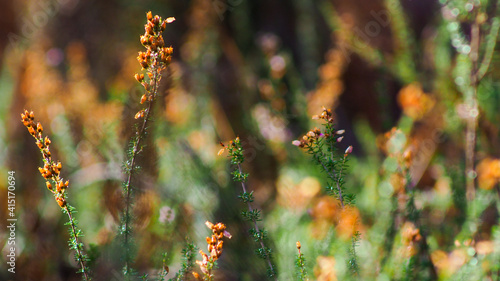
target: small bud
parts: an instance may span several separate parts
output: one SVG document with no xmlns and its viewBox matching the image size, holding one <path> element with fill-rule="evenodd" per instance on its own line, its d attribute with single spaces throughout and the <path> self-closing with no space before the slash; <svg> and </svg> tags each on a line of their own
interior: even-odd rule
<svg viewBox="0 0 500 281">
<path fill-rule="evenodd" d="M 65 208 L 66 206 L 66 200 L 62 197 L 57 197 L 56 200 L 59 205 L 61 208 Z"/>
<path fill-rule="evenodd" d="M 340 143 L 343 139 L 344 137 L 343 136 L 338 138 L 337 137 L 337 142 Z"/>
<path fill-rule="evenodd" d="M 147 20 L 150 21 L 152 20 L 153 16 L 152 17 L 152 12 L 150 11 L 148 12 L 147 13 Z"/>
<path fill-rule="evenodd" d="M 50 182 L 47 181 L 46 184 L 47 188 L 52 191 L 52 187 L 53 188 Z"/>
<path fill-rule="evenodd" d="M 338 135 L 341 135 L 345 133 L 345 130 L 339 130 L 335 133 Z"/>
<path fill-rule="evenodd" d="M 292 145 L 297 146 L 297 147 L 301 145 L 301 142 L 298 140 L 294 140 L 293 142 L 292 140 Z"/>
<path fill-rule="evenodd" d="M 63 183 L 62 181 L 56 184 L 56 192 L 59 193 L 60 193 L 62 189 L 64 184 Z"/>
<path fill-rule="evenodd" d="M 206 221 L 205 224 L 208 228 L 213 229 L 214 225 L 214 224 L 208 221 Z"/>
<path fill-rule="evenodd" d="M 345 150 L 345 155 L 351 154 L 353 150 L 353 148 L 354 147 L 350 146 Z"/>
<path fill-rule="evenodd" d="M 36 131 L 32 128 L 34 127 L 29 126 L 31 127 L 28 127 L 28 130 L 31 135 L 34 136 L 36 135 Z"/>
<path fill-rule="evenodd" d="M 296 243 L 296 246 L 299 251 L 301 248 L 301 244 L 298 240 Z"/>
<path fill-rule="evenodd" d="M 175 17 L 169 17 L 164 21 L 167 23 L 171 23 L 175 21 Z"/>
<path fill-rule="evenodd" d="M 405 161 L 410 162 L 412 158 L 412 149 L 409 149 L 405 150 L 403 154 L 403 158 Z"/>
<path fill-rule="evenodd" d="M 37 128 L 36 129 L 38 133 L 43 133 L 43 125 L 42 127 L 41 123 L 38 122 L 37 124 Z"/>
<path fill-rule="evenodd" d="M 144 110 L 139 110 L 141 111 L 137 112 L 134 118 L 136 119 L 143 118 L 144 116 Z"/>
<path fill-rule="evenodd" d="M 155 15 L 153 19 L 152 18 L 152 22 L 155 26 L 159 24 L 160 19 L 158 15 Z"/>
<path fill-rule="evenodd" d="M 144 36 L 140 36 L 140 40 L 141 44 L 145 46 L 149 45 L 149 41 L 148 37 L 147 37 L 143 35 Z"/>
<path fill-rule="evenodd" d="M 135 76 L 135 78 L 138 82 L 142 82 L 144 79 L 144 74 L 135 74 L 134 78 Z"/>
<path fill-rule="evenodd" d="M 42 143 L 38 140 L 37 139 L 36 143 L 39 148 L 39 149 L 43 149 L 44 147 L 43 143 Z"/>
</svg>

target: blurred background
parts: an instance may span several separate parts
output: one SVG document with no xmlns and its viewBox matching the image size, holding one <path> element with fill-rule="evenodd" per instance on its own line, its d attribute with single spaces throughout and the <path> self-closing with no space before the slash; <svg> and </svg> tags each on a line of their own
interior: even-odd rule
<svg viewBox="0 0 500 281">
<path fill-rule="evenodd" d="M 211 231 L 203 224 L 206 220 L 225 223 L 234 238 L 224 243 L 224 252 L 218 263 L 217 280 L 264 280 L 266 265 L 253 254 L 255 246 L 247 234 L 249 227 L 239 215 L 244 206 L 237 199 L 241 187 L 232 181 L 230 164 L 225 156 L 217 156 L 220 143 L 239 136 L 247 153 L 244 169 L 250 173 L 249 186 L 255 193 L 255 206 L 261 208 L 281 280 L 294 280 L 295 241 L 301 240 L 311 280 L 342 280 L 348 273 L 346 263 L 350 229 L 356 224 L 362 239 L 358 247 L 361 280 L 399 280 L 404 276 L 405 228 L 411 228 L 400 216 L 408 196 L 403 190 L 404 181 L 396 168 L 403 149 L 411 146 L 414 156 L 410 169 L 415 191 L 415 204 L 420 214 L 420 232 L 427 238 L 426 256 L 436 270 L 422 273 L 432 280 L 468 276 L 465 280 L 498 280 L 500 259 L 499 203 L 500 155 L 499 129 L 500 115 L 499 53 L 493 47 L 491 64 L 478 89 L 479 114 L 477 132 L 477 196 L 475 213 L 468 212 L 465 196 L 465 116 L 469 113 L 463 94 L 470 66 L 465 45 L 470 36 L 470 18 L 464 10 L 468 1 L 454 0 L 457 11 L 434 0 L 350 0 L 290 0 L 94 1 L 69 0 L 21 1 L 0 0 L 0 194 L 2 227 L 7 218 L 7 171 L 16 171 L 17 262 L 15 275 L 6 272 L 7 230 L 0 230 L 0 280 L 78 280 L 77 267 L 67 246 L 66 218 L 54 201 L 37 169 L 43 163 L 33 139 L 19 120 L 24 109 L 33 110 L 52 140 L 53 159 L 63 162 L 62 176 L 70 181 L 68 201 L 78 209 L 78 219 L 97 280 L 121 280 L 115 237 L 122 207 L 122 167 L 128 142 L 135 132 L 134 125 L 143 88 L 132 76 L 142 70 L 137 60 L 147 12 L 177 19 L 163 33 L 166 45 L 175 48 L 171 66 L 164 72 L 153 124 L 140 163 L 142 169 L 136 181 L 135 213 L 136 270 L 154 276 L 161 267 L 162 253 L 167 252 L 171 278 L 180 267 L 182 249 L 187 236 L 203 251 Z M 324 192 L 326 177 L 307 154 L 291 142 L 321 123 L 310 119 L 324 107 L 334 109 L 337 128 L 346 130 L 339 150 L 354 146 L 345 188 L 358 197 L 347 226 L 338 223 L 339 203 Z M 475 15 L 483 16 L 480 54 L 488 53 L 485 42 L 497 41 L 485 35 L 494 29 L 491 19 L 497 15 L 495 1 L 479 1 L 483 5 Z"/>
</svg>

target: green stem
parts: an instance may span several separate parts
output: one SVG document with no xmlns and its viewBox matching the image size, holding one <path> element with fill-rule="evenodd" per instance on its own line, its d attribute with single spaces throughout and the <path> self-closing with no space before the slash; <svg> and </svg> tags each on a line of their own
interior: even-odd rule
<svg viewBox="0 0 500 281">
<path fill-rule="evenodd" d="M 88 270 L 85 263 L 85 255 L 82 248 L 81 244 L 79 241 L 77 233 L 77 227 L 75 224 L 70 208 L 69 209 L 67 205 L 64 209 L 69 219 L 69 223 L 71 230 L 71 234 L 73 239 L 72 243 L 76 252 L 77 261 L 79 262 L 83 276 L 83 277 L 85 281 L 90 280 L 90 277 L 89 277 L 87 272 Z"/>
<path fill-rule="evenodd" d="M 132 196 L 131 186 L 132 176 L 136 161 L 137 161 L 137 157 L 142 150 L 140 147 L 141 142 L 146 134 L 147 126 L 152 111 L 158 88 L 158 85 L 161 78 L 158 67 L 154 67 L 152 80 L 154 81 L 153 88 L 151 92 L 152 96 L 152 100 L 148 102 L 148 106 L 143 117 L 143 121 L 141 126 L 136 133 L 134 144 L 132 151 L 131 159 L 129 163 L 129 166 L 127 171 L 128 175 L 124 187 L 126 194 L 125 200 L 126 206 L 124 217 L 124 230 L 125 228 L 124 237 L 124 245 L 126 253 L 125 257 L 125 261 L 126 275 L 129 271 L 130 255 L 130 230 L 131 218 L 130 214 L 131 202 L 131 194 Z M 154 58 L 153 65 L 157 65 L 157 54 Z"/>
<path fill-rule="evenodd" d="M 266 252 L 266 255 L 265 255 L 268 266 L 270 270 L 273 274 L 274 280 L 277 280 L 274 267 L 273 267 L 272 263 L 268 254 Z M 259 235 L 259 243 L 262 249 L 265 250 L 266 248 L 263 239 L 261 235 Z M 260 233 L 260 230 L 255 219 L 252 219 L 256 233 Z M 247 202 L 247 206 L 249 210 L 249 212 L 253 212 L 254 210 L 250 202 L 248 200 Z M 245 195 L 247 192 L 246 186 L 245 182 L 241 181 L 242 188 Z M 238 170 L 240 174 L 243 174 L 242 167 L 241 169 L 241 164 L 237 164 Z"/>
</svg>

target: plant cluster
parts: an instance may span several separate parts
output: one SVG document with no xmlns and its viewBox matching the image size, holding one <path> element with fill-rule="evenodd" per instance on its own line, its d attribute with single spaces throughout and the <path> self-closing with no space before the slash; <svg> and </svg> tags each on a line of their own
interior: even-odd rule
<svg viewBox="0 0 500 281">
<path fill-rule="evenodd" d="M 261 215 L 260 210 L 256 209 L 251 205 L 254 200 L 253 191 L 248 191 L 246 184 L 249 174 L 243 172 L 242 165 L 245 159 L 244 152 L 240 138 L 238 136 L 236 139 L 232 140 L 225 146 L 221 141 L 220 145 L 223 147 L 218 154 L 220 155 L 227 149 L 229 158 L 231 159 L 231 164 L 235 166 L 235 167 L 232 173 L 233 177 L 233 180 L 240 183 L 242 188 L 242 191 L 238 197 L 242 203 L 246 204 L 247 210 L 241 212 L 244 219 L 252 223 L 252 228 L 249 232 L 253 239 L 260 246 L 256 250 L 257 255 L 262 259 L 266 261 L 267 269 L 267 277 L 277 280 L 277 273 L 274 265 L 272 261 L 272 249 L 265 245 L 265 241 L 267 238 L 267 234 L 265 230 L 256 223 L 261 220 Z"/>
<path fill-rule="evenodd" d="M 454 77 L 437 78 L 435 86 L 420 77 L 421 70 L 410 60 L 416 56 L 409 47 L 414 39 L 407 33 L 400 1 L 386 0 L 387 11 L 393 16 L 389 24 L 399 44 L 392 57 L 365 42 L 360 46 L 337 46 L 328 53 L 325 64 L 319 68 L 321 81 L 314 92 L 307 96 L 307 109 L 301 105 L 293 70 L 285 53 L 280 51 L 276 38 L 263 36 L 262 48 L 270 75 L 259 80 L 258 90 L 263 100 L 251 111 L 268 146 L 252 141 L 252 152 L 239 137 L 221 145 L 218 155 L 228 152 L 232 179 L 242 189 L 237 197 L 244 207 L 240 214 L 248 224 L 248 237 L 256 243 L 256 257 L 270 280 L 337 280 L 497 280 L 500 276 L 500 229 L 498 219 L 500 207 L 500 168 L 497 121 L 493 99 L 480 95 L 487 92 L 498 100 L 498 87 L 491 81 L 484 82 L 493 59 L 500 25 L 496 3 L 484 0 L 458 0 L 440 1 L 444 21 L 439 24 L 451 42 L 435 44 L 440 56 L 435 62 L 437 73 Z M 236 197 L 230 186 L 234 184 L 219 172 L 228 167 L 215 159 L 216 144 L 209 139 L 227 139 L 235 134 L 230 130 L 199 129 L 179 141 L 183 149 L 178 149 L 170 137 L 157 137 L 151 142 L 158 145 L 158 153 L 167 151 L 158 162 L 168 167 L 152 185 L 168 194 L 168 219 L 144 220 L 145 236 L 135 227 L 141 221 L 136 210 L 137 205 L 156 205 L 149 197 L 141 203 L 134 197 L 142 192 L 136 185 L 140 176 L 139 157 L 145 154 L 145 140 L 154 133 L 171 134 L 161 121 L 153 123 L 156 108 L 163 106 L 160 85 L 167 69 L 180 66 L 171 62 L 174 48 L 166 45 L 162 33 L 175 18 L 163 19 L 148 12 L 140 42 L 145 49 L 136 56 L 143 72 L 134 75 L 143 90 L 133 119 L 137 122 L 123 165 L 122 202 L 113 216 L 118 225 L 116 233 L 98 232 L 105 251 L 115 241 L 119 246 L 119 259 L 113 261 L 124 280 L 148 279 L 176 281 L 224 279 L 225 269 L 236 264 L 235 259 L 221 259 L 222 253 L 247 256 L 247 245 L 236 248 L 224 222 L 214 224 L 207 220 L 211 213 L 219 222 L 236 213 L 225 195 Z M 391 124 L 372 130 L 361 121 L 346 128 L 348 133 L 367 133 L 358 139 L 365 154 L 362 161 L 352 157 L 353 146 L 343 144 L 347 132 L 339 127 L 334 110 L 320 105 L 335 106 L 344 90 L 341 79 L 354 52 L 369 64 L 403 85 L 394 98 L 402 110 L 397 125 Z M 85 247 L 81 240 L 83 235 L 74 216 L 76 212 L 68 200 L 69 182 L 62 177 L 62 162 L 52 160 L 51 141 L 32 111 L 24 110 L 21 120 L 41 152 L 43 165 L 39 170 L 47 188 L 64 214 L 68 216 L 69 247 L 73 251 L 83 280 L 96 279 L 94 267 L 98 254 L 93 247 Z M 171 256 L 164 253 L 159 270 L 148 269 L 136 253 L 158 251 L 138 243 L 142 240 L 165 239 L 169 254 L 182 249 L 179 241 L 204 221 L 213 234 L 206 238 L 207 251 L 199 250 L 188 237 L 177 263 L 171 264 Z M 261 152 L 271 150 L 280 169 L 272 179 L 276 187 L 276 200 L 271 210 L 259 206 L 255 190 L 261 191 L 253 181 L 255 166 L 269 164 L 260 162 Z M 215 27 L 205 14 L 198 13 L 183 56 L 208 66 L 212 56 L 204 56 L 213 46 L 206 46 L 193 39 L 214 34 L 200 31 L 199 26 Z M 175 89 L 175 95 L 165 98 L 168 120 L 183 130 L 187 119 L 185 112 L 196 102 L 185 93 L 181 82 L 175 81 L 169 91 Z M 340 45 L 358 40 L 341 17 L 326 3 L 321 12 L 330 18 Z M 196 168 L 183 170 L 183 165 L 177 165 L 180 156 L 189 155 Z M 241 273 L 242 280 L 265 274 L 252 268 Z M 289 136 L 294 125 L 307 132 L 294 141 Z M 200 95 L 199 109 L 205 109 L 205 96 Z M 208 175 L 201 180 L 194 179 L 198 172 Z M 288 118 L 289 111 L 304 115 Z M 377 91 L 386 92 L 384 80 Z M 249 161 L 249 152 L 256 156 L 256 162 Z M 320 124 L 310 131 L 308 122 Z M 464 122 L 453 122 L 450 116 L 455 116 Z M 315 165 L 303 164 L 309 157 Z M 199 79 L 200 85 L 211 79 Z M 259 264 L 237 265 L 241 268 Z M 197 69 L 192 77 L 200 77 Z M 357 168 L 349 172 L 349 164 Z M 451 61 L 440 61 L 444 56 Z"/>
<path fill-rule="evenodd" d="M 304 135 L 301 139 L 292 141 L 292 144 L 307 151 L 307 153 L 311 154 L 315 162 L 322 167 L 330 180 L 327 187 L 328 192 L 334 194 L 340 202 L 341 206 L 353 204 L 354 200 L 354 195 L 346 193 L 343 189 L 345 181 L 343 173 L 347 167 L 347 156 L 352 153 L 353 147 L 349 146 L 341 157 L 337 157 L 338 151 L 337 144 L 343 140 L 344 130 L 336 130 L 332 110 L 324 108 L 320 115 L 314 115 L 311 119 L 319 120 L 323 120 L 324 129 L 322 130 L 315 128 Z"/>
</svg>

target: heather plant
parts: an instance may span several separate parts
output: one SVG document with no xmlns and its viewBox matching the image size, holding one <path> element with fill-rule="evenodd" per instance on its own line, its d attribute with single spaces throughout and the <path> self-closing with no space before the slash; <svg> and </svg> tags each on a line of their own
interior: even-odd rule
<svg viewBox="0 0 500 281">
<path fill-rule="evenodd" d="M 260 211 L 252 206 L 254 199 L 253 191 L 248 191 L 246 184 L 249 174 L 243 172 L 242 165 L 245 159 L 244 152 L 240 139 L 238 137 L 231 141 L 226 145 L 220 143 L 223 148 L 217 153 L 220 155 L 227 149 L 229 158 L 231 159 L 231 164 L 235 166 L 235 167 L 232 173 L 233 177 L 233 180 L 240 183 L 242 188 L 242 191 L 238 197 L 242 203 L 246 204 L 247 210 L 240 212 L 244 219 L 252 223 L 252 227 L 249 232 L 250 235 L 259 246 L 256 250 L 258 257 L 265 260 L 267 268 L 267 276 L 271 279 L 277 280 L 277 272 L 275 266 L 272 261 L 272 249 L 266 245 L 265 241 L 268 239 L 266 231 L 261 227 L 259 227 L 258 222 L 262 220 Z"/>
<path fill-rule="evenodd" d="M 42 155 L 44 166 L 39 168 L 40 173 L 45 180 L 47 189 L 53 194 L 54 198 L 61 209 L 68 217 L 68 222 L 65 224 L 68 225 L 70 235 L 69 244 L 70 250 L 75 250 L 75 259 L 78 263 L 80 268 L 79 271 L 82 275 L 83 280 L 91 280 L 90 270 L 87 265 L 88 261 L 88 257 L 85 252 L 84 244 L 80 241 L 83 234 L 77 225 L 77 221 L 74 217 L 76 209 L 67 203 L 67 195 L 66 191 L 69 186 L 69 181 L 65 181 L 61 176 L 62 163 L 58 161 L 57 162 L 52 159 L 52 154 L 50 150 L 51 141 L 48 136 L 43 137 L 43 125 L 39 122 L 35 123 L 35 116 L 33 111 L 29 112 L 26 110 L 21 115 L 23 124 L 28 130 L 31 136 L 35 138 L 38 147 Z"/>
<path fill-rule="evenodd" d="M 311 154 L 314 160 L 323 170 L 327 175 L 329 182 L 326 188 L 328 192 L 336 197 L 339 201 L 342 208 L 346 205 L 350 205 L 354 203 L 355 195 L 346 193 L 344 189 L 345 178 L 345 174 L 347 166 L 347 157 L 352 151 L 352 146 L 348 147 L 340 158 L 337 157 L 338 151 L 337 144 L 341 142 L 343 138 L 344 130 L 336 130 L 334 124 L 334 117 L 331 109 L 323 108 L 321 115 L 315 115 L 311 118 L 324 120 L 324 131 L 315 128 L 307 133 L 299 140 L 293 141 L 293 144 L 301 148 L 305 149 L 307 153 Z"/>
<path fill-rule="evenodd" d="M 174 278 L 169 279 L 169 281 L 176 281 L 187 280 L 188 276 L 192 270 L 195 264 L 196 252 L 197 247 L 189 240 L 187 240 L 183 249 L 182 250 L 182 264 L 181 268 L 178 272 Z"/>
<path fill-rule="evenodd" d="M 318 115 L 314 115 L 311 119 L 319 120 L 323 120 L 323 131 L 317 127 L 305 134 L 300 140 L 296 140 L 291 143 L 296 146 L 305 150 L 310 154 L 317 165 L 321 167 L 329 179 L 327 183 L 326 190 L 329 194 L 335 197 L 340 203 L 342 211 L 349 206 L 353 205 L 355 201 L 354 194 L 347 193 L 344 187 L 345 182 L 348 156 L 352 153 L 353 147 L 349 145 L 341 157 L 338 156 L 338 145 L 343 139 L 344 130 L 336 130 L 335 126 L 333 113 L 331 109 L 327 109 L 323 107 L 323 111 Z M 360 239 L 360 232 L 354 229 L 352 233 L 351 242 L 348 252 L 349 258 L 347 262 L 349 269 L 354 276 L 358 275 L 359 268 L 356 256 L 356 246 Z M 339 223 L 343 223 L 341 220 Z"/>
<path fill-rule="evenodd" d="M 305 266 L 306 261 L 304 256 L 301 252 L 301 244 L 298 240 L 296 244 L 296 245 L 298 252 L 295 263 L 296 269 L 297 280 L 304 281 L 308 280 L 307 276 L 307 272 L 306 265 Z"/>
<path fill-rule="evenodd" d="M 148 133 L 149 125 L 153 116 L 153 111 L 156 100 L 159 94 L 158 90 L 160 82 L 162 78 L 162 71 L 166 69 L 170 62 L 173 51 L 173 47 L 165 47 L 164 40 L 162 34 L 166 27 L 166 24 L 174 21 L 174 18 L 168 18 L 164 20 L 157 15 L 153 17 L 151 11 L 147 13 L 147 23 L 145 26 L 145 33 L 140 38 L 141 44 L 146 48 L 146 52 L 139 52 L 137 59 L 141 65 L 142 69 L 146 71 L 146 76 L 143 74 L 135 74 L 135 78 L 144 88 L 145 92 L 141 97 L 140 104 L 145 104 L 145 107 L 136 113 L 135 118 L 141 120 L 137 126 L 137 130 L 131 141 L 127 155 L 128 157 L 125 163 L 124 168 L 126 179 L 123 185 L 123 190 L 125 203 L 125 207 L 120 228 L 120 233 L 123 237 L 124 259 L 124 265 L 123 272 L 126 277 L 132 274 L 131 264 L 133 259 L 132 246 L 132 225 L 133 216 L 131 213 L 133 193 L 132 177 L 140 168 L 137 164 L 137 158 L 143 149 L 142 142 Z"/>
</svg>

